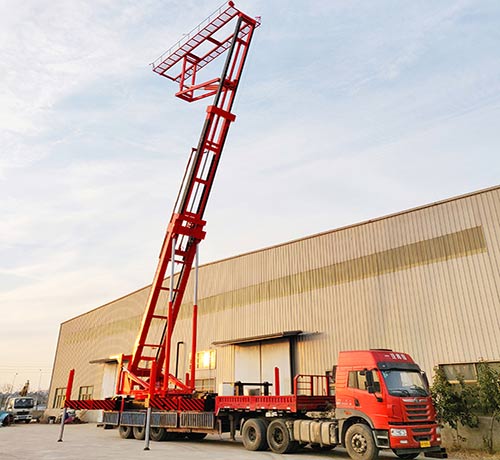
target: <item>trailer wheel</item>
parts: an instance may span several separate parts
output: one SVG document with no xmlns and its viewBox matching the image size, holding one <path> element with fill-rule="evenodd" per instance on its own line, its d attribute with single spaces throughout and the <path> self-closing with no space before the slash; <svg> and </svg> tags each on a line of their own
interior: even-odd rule
<svg viewBox="0 0 500 460">
<path fill-rule="evenodd" d="M 125 439 L 129 439 L 133 437 L 133 431 L 132 427 L 128 426 L 119 426 L 119 436 Z"/>
<path fill-rule="evenodd" d="M 269 446 L 273 452 L 281 454 L 295 452 L 299 447 L 299 443 L 292 440 L 288 429 L 286 425 L 284 420 L 276 419 L 269 424 L 267 431 L 267 439 Z"/>
<path fill-rule="evenodd" d="M 143 426 L 134 426 L 133 429 L 133 437 L 137 440 L 144 440 L 145 438 L 145 427 Z"/>
<path fill-rule="evenodd" d="M 267 425 L 265 421 L 261 419 L 255 418 L 246 421 L 243 426 L 242 433 L 242 437 L 244 446 L 247 450 L 254 451 L 259 451 L 268 449 L 267 436 L 266 438 Z"/>
<path fill-rule="evenodd" d="M 204 439 L 207 435 L 207 433 L 195 432 L 190 432 L 192 433 L 187 433 L 186 436 L 188 440 L 196 441 L 200 441 Z"/>
<path fill-rule="evenodd" d="M 367 460 L 374 460 L 378 458 L 378 452 L 379 450 L 375 443 L 371 430 L 367 425 L 361 424 L 355 424 L 348 428 L 346 435 L 345 442 L 346 449 L 349 455 L 352 459 Z"/>
<path fill-rule="evenodd" d="M 166 434 L 167 434 L 165 429 L 160 427 L 150 427 L 150 439 L 156 442 L 164 441 L 166 438 Z"/>
</svg>

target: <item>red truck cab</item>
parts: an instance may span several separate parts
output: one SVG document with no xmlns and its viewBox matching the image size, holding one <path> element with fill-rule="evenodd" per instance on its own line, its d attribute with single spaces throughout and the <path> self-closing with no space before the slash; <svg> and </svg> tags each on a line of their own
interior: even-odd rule
<svg viewBox="0 0 500 460">
<path fill-rule="evenodd" d="M 379 448 L 391 448 L 400 458 L 409 459 L 414 458 L 423 452 L 428 456 L 443 457 L 441 446 L 441 435 L 432 401 L 426 376 L 408 354 L 389 350 L 340 351 L 336 374 L 336 416 L 339 421 L 339 432 L 340 438 L 351 456 L 365 459 L 376 458 Z M 375 446 L 373 444 L 370 431 L 372 432 Z"/>
</svg>

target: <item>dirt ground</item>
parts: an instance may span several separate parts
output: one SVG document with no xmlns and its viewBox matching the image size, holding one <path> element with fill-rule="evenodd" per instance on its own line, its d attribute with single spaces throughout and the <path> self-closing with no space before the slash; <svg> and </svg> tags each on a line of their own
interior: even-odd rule
<svg viewBox="0 0 500 460">
<path fill-rule="evenodd" d="M 485 453 L 481 452 L 471 451 L 461 450 L 463 451 L 456 451 L 450 452 L 450 458 L 452 457 L 457 459 L 464 460 L 468 459 L 475 460 L 500 460 L 500 453 L 490 454 Z"/>
<path fill-rule="evenodd" d="M 349 460 L 348 456 L 344 449 L 336 449 L 330 452 L 315 452 L 305 449 L 295 454 L 283 456 L 269 452 L 252 452 L 245 450 L 239 441 L 234 442 L 225 437 L 212 436 L 201 442 L 185 441 L 150 443 L 151 451 L 144 451 L 144 441 L 120 439 L 117 430 L 104 430 L 94 424 L 66 425 L 63 442 L 58 442 L 60 425 L 37 424 L 33 423 L 28 425 L 18 424 L 7 427 L 0 427 L 0 460 L 109 460 L 113 459 L 156 460 L 209 460 L 272 460 L 338 459 Z M 478 459 L 498 460 L 500 456 L 492 457 L 462 452 L 450 455 L 451 460 Z M 392 453 L 383 451 L 380 458 L 391 459 L 396 458 Z"/>
</svg>

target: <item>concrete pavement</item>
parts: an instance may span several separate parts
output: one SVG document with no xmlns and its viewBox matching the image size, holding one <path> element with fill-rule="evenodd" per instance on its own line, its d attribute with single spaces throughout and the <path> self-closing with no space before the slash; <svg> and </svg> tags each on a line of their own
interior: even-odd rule
<svg viewBox="0 0 500 460">
<path fill-rule="evenodd" d="M 65 426 L 64 441 L 57 443 L 60 425 L 39 424 L 33 423 L 28 425 L 18 424 L 7 427 L 0 427 L 0 460 L 7 460 L 115 460 L 120 459 L 149 460 L 236 460 L 272 460 L 338 459 L 349 460 L 348 456 L 344 449 L 339 449 L 329 452 L 313 452 L 306 448 L 294 454 L 284 456 L 267 452 L 256 452 L 246 451 L 240 441 L 232 442 L 225 434 L 223 437 L 211 436 L 202 441 L 151 442 L 151 451 L 143 451 L 144 442 L 131 439 L 120 439 L 117 430 L 105 430 L 93 424 L 69 425 Z M 384 452 L 380 458 L 396 458 L 391 452 Z"/>
</svg>

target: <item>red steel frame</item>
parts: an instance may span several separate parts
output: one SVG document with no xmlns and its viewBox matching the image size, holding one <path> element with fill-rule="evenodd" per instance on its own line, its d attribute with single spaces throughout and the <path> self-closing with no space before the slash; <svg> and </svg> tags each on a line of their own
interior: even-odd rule
<svg viewBox="0 0 500 460">
<path fill-rule="evenodd" d="M 153 399 L 157 396 L 193 394 L 195 385 L 195 368 L 197 313 L 196 299 L 193 309 L 192 354 L 191 370 L 189 381 L 183 382 L 170 373 L 171 343 L 175 325 L 199 243 L 205 236 L 203 217 L 229 128 L 235 117 L 231 112 L 232 107 L 254 31 L 260 24 L 259 18 L 253 19 L 235 8 L 233 2 L 229 2 L 225 9 L 220 9 L 214 18 L 209 18 L 184 40 L 183 44 L 178 44 L 153 64 L 153 71 L 179 83 L 178 97 L 190 102 L 211 96 L 215 96 L 212 104 L 206 108 L 207 114 L 197 147 L 192 150 L 173 212 L 160 253 L 159 260 L 139 332 L 132 355 L 122 357 L 121 370 L 117 385 L 117 394 L 132 395 L 139 399 Z M 225 51 L 228 52 L 221 76 L 198 83 L 199 71 Z M 234 31 L 216 39 L 217 32 L 224 34 L 225 26 L 235 21 Z M 160 301 L 161 291 L 168 291 L 169 299 L 167 311 Z M 163 284 L 169 264 L 171 269 L 171 286 L 166 288 Z M 194 53 L 202 43 L 206 50 L 199 56 Z M 175 265 L 180 266 L 180 271 L 174 278 L 173 274 Z M 180 65 L 179 73 L 174 69 Z M 210 49 L 206 51 L 207 43 Z"/>
</svg>

